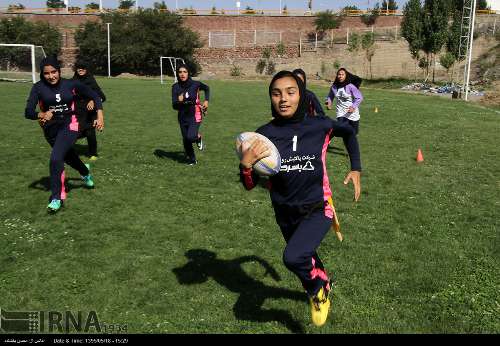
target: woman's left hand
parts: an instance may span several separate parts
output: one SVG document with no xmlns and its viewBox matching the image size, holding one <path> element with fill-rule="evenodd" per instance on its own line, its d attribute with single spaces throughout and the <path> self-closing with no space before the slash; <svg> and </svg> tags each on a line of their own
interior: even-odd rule
<svg viewBox="0 0 500 346">
<path fill-rule="evenodd" d="M 102 131 L 104 128 L 104 118 L 102 110 L 98 110 L 97 118 L 98 119 L 94 120 L 93 125 L 98 131 Z"/>
<path fill-rule="evenodd" d="M 349 113 L 353 113 L 355 111 L 355 107 L 354 109 L 352 106 L 348 108 L 347 112 Z"/>
<path fill-rule="evenodd" d="M 206 112 L 208 109 L 208 105 L 209 105 L 208 101 L 204 101 L 202 107 L 203 107 L 203 111 Z"/>
<path fill-rule="evenodd" d="M 361 191 L 360 176 L 360 172 L 358 171 L 350 171 L 344 180 L 344 184 L 347 185 L 351 180 L 354 186 L 354 201 L 358 201 L 360 197 Z"/>
<path fill-rule="evenodd" d="M 87 110 L 91 111 L 95 109 L 94 108 L 95 105 L 93 100 L 90 100 L 87 105 Z"/>
</svg>

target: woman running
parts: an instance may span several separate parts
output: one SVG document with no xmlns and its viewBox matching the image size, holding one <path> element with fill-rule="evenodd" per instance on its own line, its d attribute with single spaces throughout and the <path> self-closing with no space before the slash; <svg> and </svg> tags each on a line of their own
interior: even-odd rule
<svg viewBox="0 0 500 346">
<path fill-rule="evenodd" d="M 52 148 L 50 159 L 50 182 L 51 192 L 48 208 L 48 212 L 57 212 L 61 207 L 65 197 L 64 184 L 64 162 L 79 172 L 87 187 L 94 188 L 94 183 L 88 167 L 79 158 L 73 147 L 79 135 L 79 129 L 80 125 L 75 114 L 75 102 L 78 94 L 94 100 L 97 111 L 97 118 L 93 124 L 100 132 L 104 127 L 104 118 L 100 96 L 78 81 L 61 78 L 60 64 L 55 57 L 47 57 L 42 60 L 40 66 L 40 80 L 32 87 L 25 111 L 25 118 L 33 120 L 38 120 L 43 129 L 45 137 Z M 38 104 L 40 111 L 35 111 Z"/>
<path fill-rule="evenodd" d="M 331 87 L 326 101 L 327 109 L 331 110 L 333 99 L 337 98 L 336 109 L 336 116 L 338 121 L 348 123 L 355 129 L 355 133 L 358 134 L 359 130 L 359 122 L 360 118 L 359 107 L 363 99 L 363 97 L 359 89 L 361 82 L 361 78 L 350 73 L 344 68 L 340 68 L 337 72 L 335 80 Z"/>
<path fill-rule="evenodd" d="M 321 116 L 325 116 L 325 114 L 320 102 L 315 94 L 311 91 L 306 88 L 306 96 L 307 114 L 310 116 L 320 115 Z M 304 71 L 301 69 L 296 69 L 292 72 L 296 75 L 303 81 L 305 87 L 307 87 L 306 79 L 306 75 Z"/>
<path fill-rule="evenodd" d="M 209 87 L 205 84 L 199 81 L 192 80 L 187 65 L 182 64 L 177 67 L 176 72 L 178 82 L 172 86 L 172 105 L 175 110 L 178 110 L 178 119 L 181 131 L 186 158 L 189 165 L 195 165 L 197 162 L 192 143 L 196 143 L 199 150 L 203 150 L 204 147 L 202 137 L 199 131 L 203 116 L 208 108 L 210 94 Z M 200 90 L 204 90 L 205 99 L 202 105 L 200 101 Z"/>
<path fill-rule="evenodd" d="M 81 137 L 86 137 L 88 145 L 88 151 L 87 155 L 90 161 L 94 161 L 98 159 L 97 148 L 97 141 L 95 129 L 93 124 L 97 117 L 94 101 L 92 99 L 86 98 L 82 95 L 78 95 L 76 104 L 77 116 L 80 126 Z M 105 102 L 106 98 L 94 77 L 89 71 L 86 62 L 80 61 L 75 64 L 75 71 L 73 79 L 77 80 L 86 85 L 99 95 L 102 102 Z"/>
<path fill-rule="evenodd" d="M 280 173 L 270 177 L 270 195 L 277 223 L 287 244 L 283 256 L 284 265 L 298 277 L 309 298 L 313 324 L 320 326 L 325 323 L 330 305 L 328 295 L 331 289 L 330 280 L 316 251 L 332 223 L 334 212 L 331 201 L 332 193 L 329 184 L 325 161 L 327 148 L 332 136 L 343 137 L 347 140 L 351 169 L 343 183 L 353 182 L 356 202 L 360 195 L 360 181 L 361 163 L 358 143 L 352 127 L 335 121 L 328 117 L 306 117 L 306 91 L 302 80 L 290 71 L 282 71 L 275 75 L 269 87 L 273 120 L 255 131 L 270 139 L 275 144 L 282 158 Z M 256 140 L 242 155 L 240 163 L 240 178 L 247 191 L 251 189 L 257 184 L 259 177 L 251 167 L 260 159 L 269 155 L 268 148 L 260 141 Z"/>
</svg>

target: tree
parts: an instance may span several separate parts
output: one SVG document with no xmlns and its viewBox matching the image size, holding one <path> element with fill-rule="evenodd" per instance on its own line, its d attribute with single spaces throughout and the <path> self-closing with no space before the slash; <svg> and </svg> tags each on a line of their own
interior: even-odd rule
<svg viewBox="0 0 500 346">
<path fill-rule="evenodd" d="M 439 63 L 446 69 L 448 77 L 449 77 L 449 69 L 452 67 L 456 60 L 455 56 L 451 52 L 447 52 L 446 54 L 440 56 Z"/>
<path fill-rule="evenodd" d="M 168 8 L 165 2 L 165 1 L 160 2 L 162 3 L 158 2 L 154 2 L 154 4 L 153 5 L 154 9 L 164 11 L 168 10 Z"/>
<path fill-rule="evenodd" d="M 25 9 L 25 6 L 19 3 L 16 5 L 17 4 L 13 4 L 9 5 L 7 11 L 9 12 L 21 10 Z"/>
<path fill-rule="evenodd" d="M 120 0 L 120 2 L 118 8 L 122 10 L 128 10 L 134 6 L 135 5 L 135 1 L 131 0 Z"/>
<path fill-rule="evenodd" d="M 102 15 L 102 22 L 87 22 L 78 29 L 75 35 L 75 40 L 79 49 L 79 56 L 87 60 L 97 74 L 107 74 L 107 32 L 105 23 L 111 23 L 111 50 L 112 72 L 114 76 L 125 72 L 143 75 L 159 75 L 159 66 L 158 57 L 163 56 L 174 56 L 184 59 L 194 76 L 201 68 L 193 57 L 194 49 L 202 47 L 198 34 L 182 26 L 183 18 L 176 14 L 166 11 L 160 11 L 152 9 L 145 10 L 128 14 L 118 12 Z M 169 70 L 167 74 L 173 74 Z M 133 46 L 129 42 L 134 42 Z"/>
<path fill-rule="evenodd" d="M 360 37 L 357 33 L 353 33 L 349 35 L 348 51 L 352 53 L 357 51 L 359 49 L 360 45 Z"/>
<path fill-rule="evenodd" d="M 361 46 L 365 52 L 365 55 L 367 60 L 369 64 L 370 76 L 371 79 L 373 79 L 372 68 L 372 59 L 375 53 L 375 48 L 376 50 L 374 35 L 372 32 L 368 32 L 363 35 L 361 41 Z"/>
<path fill-rule="evenodd" d="M 422 10 L 420 0 L 409 0 L 406 4 L 403 11 L 403 19 L 401 23 L 401 34 L 406 40 L 409 46 L 410 53 L 413 58 L 417 63 L 419 59 L 419 53 L 423 47 L 423 33 Z"/>
<path fill-rule="evenodd" d="M 448 18 L 450 6 L 449 2 L 446 2 L 442 0 L 425 0 L 423 8 L 423 43 L 422 50 L 426 53 L 428 61 L 432 63 L 433 69 L 433 74 L 432 81 L 435 81 L 435 55 L 440 52 L 448 37 Z"/>
<path fill-rule="evenodd" d="M 396 11 L 398 8 L 398 6 L 395 0 L 384 0 L 382 1 L 381 10 L 384 11 L 388 11 L 386 10 L 392 11 Z"/>
<path fill-rule="evenodd" d="M 476 9 L 479 10 L 489 10 L 491 7 L 488 5 L 488 1 L 486 0 L 477 0 L 476 5 Z"/>
<path fill-rule="evenodd" d="M 66 6 L 63 0 L 47 0 L 46 3 L 47 8 L 55 9 L 59 9 L 67 7 Z"/>
<path fill-rule="evenodd" d="M 342 22 L 343 18 L 343 17 L 337 15 L 332 12 L 331 10 L 326 10 L 328 11 L 323 11 L 318 13 L 314 22 L 315 26 L 316 26 L 316 30 L 322 32 L 327 30 L 334 29 L 338 28 Z"/>
<path fill-rule="evenodd" d="M 85 9 L 90 10 L 99 10 L 100 8 L 99 4 L 92 2 L 88 4 L 86 4 Z"/>
<path fill-rule="evenodd" d="M 364 14 L 361 16 L 361 20 L 366 26 L 370 26 L 374 25 L 377 19 L 380 14 L 380 6 L 378 2 L 377 2 L 375 6 L 371 11 L 370 14 Z"/>
</svg>

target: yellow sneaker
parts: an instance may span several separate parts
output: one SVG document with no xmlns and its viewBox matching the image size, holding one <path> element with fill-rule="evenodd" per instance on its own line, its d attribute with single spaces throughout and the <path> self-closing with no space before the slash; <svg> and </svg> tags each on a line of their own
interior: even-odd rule
<svg viewBox="0 0 500 346">
<path fill-rule="evenodd" d="M 326 322 L 330 306 L 330 301 L 328 297 L 328 290 L 325 294 L 325 289 L 322 287 L 319 291 L 314 297 L 310 298 L 311 310 L 312 322 L 317 326 L 322 326 Z"/>
</svg>

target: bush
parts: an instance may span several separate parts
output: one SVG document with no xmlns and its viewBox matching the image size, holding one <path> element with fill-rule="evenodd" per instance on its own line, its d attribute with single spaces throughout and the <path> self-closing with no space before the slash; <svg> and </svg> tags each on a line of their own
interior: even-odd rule
<svg viewBox="0 0 500 346">
<path fill-rule="evenodd" d="M 351 33 L 349 37 L 348 51 L 352 53 L 353 52 L 357 51 L 359 49 L 361 42 L 361 36 L 356 33 Z"/>
<path fill-rule="evenodd" d="M 233 65 L 230 71 L 230 75 L 234 77 L 238 77 L 242 75 L 242 68 L 234 64 Z"/>
<path fill-rule="evenodd" d="M 268 61 L 266 69 L 266 75 L 273 75 L 275 72 L 275 63 L 272 61 Z"/>
<path fill-rule="evenodd" d="M 262 53 L 262 57 L 265 59 L 269 59 L 271 56 L 271 48 L 267 47 L 265 47 L 264 49 L 263 47 Z"/>
<path fill-rule="evenodd" d="M 265 68 L 267 64 L 266 60 L 262 59 L 260 59 L 257 63 L 255 71 L 260 74 L 262 74 L 263 73 Z"/>
<path fill-rule="evenodd" d="M 159 75 L 159 56 L 173 56 L 184 59 L 194 77 L 201 68 L 193 58 L 194 49 L 201 47 L 198 34 L 182 26 L 182 16 L 169 12 L 162 12 L 151 9 L 147 9 L 128 14 L 116 13 L 102 15 L 102 22 L 87 22 L 76 31 L 75 40 L 80 50 L 77 58 L 88 61 L 95 74 L 107 74 L 107 33 L 106 22 L 110 22 L 112 74 L 117 75 L 125 72 L 142 75 Z M 172 71 L 168 69 L 167 74 L 172 75 Z"/>
<path fill-rule="evenodd" d="M 279 42 L 276 47 L 276 52 L 278 56 L 282 56 L 285 55 L 286 51 L 286 48 L 284 44 L 282 43 L 284 42 Z"/>
</svg>

